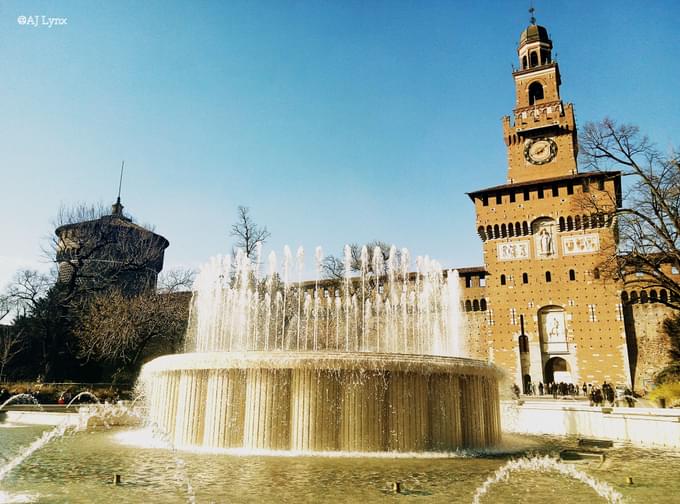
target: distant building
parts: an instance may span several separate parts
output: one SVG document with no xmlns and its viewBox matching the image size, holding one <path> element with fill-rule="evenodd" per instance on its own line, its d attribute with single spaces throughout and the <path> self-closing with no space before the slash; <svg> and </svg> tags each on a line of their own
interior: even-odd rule
<svg viewBox="0 0 680 504">
<path fill-rule="evenodd" d="M 156 288 L 158 274 L 162 270 L 165 250 L 169 244 L 166 238 L 136 224 L 123 214 L 123 207 L 119 198 L 112 208 L 111 214 L 95 219 L 61 226 L 54 231 L 57 236 L 57 260 L 59 271 L 58 283 L 71 288 L 87 291 L 100 291 L 112 288 L 118 288 L 131 295 Z"/>
<path fill-rule="evenodd" d="M 579 173 L 577 165 L 578 144 L 573 106 L 562 101 L 560 94 L 561 77 L 559 67 L 552 57 L 552 43 L 545 28 L 532 23 L 520 36 L 518 51 L 520 68 L 513 72 L 517 99 L 512 116 L 503 118 L 503 132 L 508 154 L 507 183 L 468 193 L 475 206 L 477 231 L 483 243 L 485 266 L 461 270 L 463 307 L 467 314 L 469 348 L 473 356 L 489 359 L 508 371 L 510 380 L 520 384 L 547 382 L 600 383 L 604 381 L 645 387 L 656 372 L 666 364 L 668 343 L 659 331 L 660 324 L 670 311 L 663 303 L 667 292 L 644 293 L 644 302 L 653 302 L 642 307 L 643 292 L 626 292 L 623 283 L 604 278 L 597 267 L 616 252 L 616 210 L 621 204 L 621 176 L 619 172 Z M 579 201 L 585 193 L 598 200 L 603 210 L 597 214 L 586 214 Z"/>
</svg>

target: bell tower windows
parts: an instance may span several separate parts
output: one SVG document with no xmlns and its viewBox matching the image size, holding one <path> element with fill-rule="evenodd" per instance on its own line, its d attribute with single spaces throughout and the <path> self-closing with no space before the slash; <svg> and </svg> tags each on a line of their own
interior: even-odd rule
<svg viewBox="0 0 680 504">
<path fill-rule="evenodd" d="M 543 86 L 539 82 L 535 81 L 530 84 L 528 90 L 528 95 L 529 105 L 533 105 L 539 100 L 544 100 L 544 93 Z"/>
</svg>

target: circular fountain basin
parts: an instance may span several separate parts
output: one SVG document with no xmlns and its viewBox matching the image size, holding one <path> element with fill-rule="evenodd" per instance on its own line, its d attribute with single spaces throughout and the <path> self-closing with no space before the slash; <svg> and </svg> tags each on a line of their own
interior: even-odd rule
<svg viewBox="0 0 680 504">
<path fill-rule="evenodd" d="M 177 447 L 216 448 L 240 448 L 252 452 L 278 450 L 301 452 L 444 452 L 464 448 L 478 448 L 497 444 L 501 436 L 498 390 L 499 370 L 492 365 L 477 360 L 449 357 L 398 354 L 327 352 L 211 352 L 161 356 L 143 367 L 141 379 L 146 391 L 150 420 L 166 433 Z"/>
</svg>

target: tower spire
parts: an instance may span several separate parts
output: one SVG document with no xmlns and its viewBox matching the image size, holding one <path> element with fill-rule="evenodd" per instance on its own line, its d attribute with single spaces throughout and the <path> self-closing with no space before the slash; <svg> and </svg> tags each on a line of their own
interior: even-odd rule
<svg viewBox="0 0 680 504">
<path fill-rule="evenodd" d="M 536 19 L 534 15 L 535 11 L 535 9 L 533 5 L 533 1 L 531 1 L 529 10 L 528 10 L 530 14 L 530 22 L 532 25 L 536 25 Z"/>
<path fill-rule="evenodd" d="M 120 198 L 122 186 L 122 182 L 124 170 L 124 161 L 123 159 L 120 171 L 119 184 L 118 192 L 116 202 L 112 207 L 112 215 L 116 215 L 121 216 L 123 215 L 123 206 Z"/>
</svg>

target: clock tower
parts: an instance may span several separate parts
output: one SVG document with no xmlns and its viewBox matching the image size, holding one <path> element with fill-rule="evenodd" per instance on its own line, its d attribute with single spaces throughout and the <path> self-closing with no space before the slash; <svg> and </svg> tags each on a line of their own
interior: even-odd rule
<svg viewBox="0 0 680 504">
<path fill-rule="evenodd" d="M 520 68 L 513 72 L 516 94 L 515 106 L 512 119 L 509 115 L 503 118 L 504 139 L 508 150 L 508 184 L 577 174 L 576 156 L 578 151 L 576 128 L 572 104 L 563 104 L 559 91 L 561 83 L 559 66 L 552 58 L 552 43 L 545 28 L 535 24 L 535 20 L 532 16 L 531 24 L 521 33 L 518 50 Z"/>
</svg>

